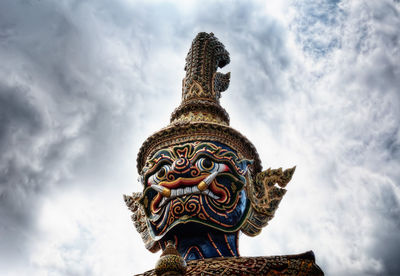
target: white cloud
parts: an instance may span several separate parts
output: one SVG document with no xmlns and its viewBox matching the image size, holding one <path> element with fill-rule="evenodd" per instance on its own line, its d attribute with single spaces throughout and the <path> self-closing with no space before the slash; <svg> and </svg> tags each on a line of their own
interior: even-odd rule
<svg viewBox="0 0 400 276">
<path fill-rule="evenodd" d="M 388 255 L 398 256 L 398 250 L 393 247 L 386 254 L 379 248 L 387 246 L 380 239 L 380 233 L 391 231 L 391 242 L 398 245 L 400 240 L 397 234 L 399 227 L 399 188 L 398 129 L 399 121 L 398 105 L 399 70 L 396 62 L 399 58 L 399 51 L 393 50 L 394 45 L 399 45 L 399 34 L 390 27 L 399 23 L 399 5 L 390 1 L 374 6 L 355 1 L 342 2 L 339 7 L 333 4 L 319 5 L 300 2 L 300 13 L 290 25 L 297 34 L 292 36 L 297 42 L 288 43 L 297 55 L 291 62 L 296 67 L 286 81 L 295 80 L 292 91 L 284 91 L 288 96 L 282 104 L 280 141 L 274 141 L 273 145 L 282 151 L 283 164 L 292 159 L 298 166 L 294 179 L 288 187 L 289 191 L 269 229 L 262 234 L 263 247 L 256 246 L 256 242 L 246 240 L 246 247 L 261 248 L 253 252 L 258 255 L 271 244 L 276 253 L 283 254 L 291 249 L 302 251 L 313 249 L 320 264 L 329 274 L 396 274 L 399 268 L 396 261 Z M 381 21 L 380 16 L 387 7 L 391 9 L 389 18 Z M 267 156 L 270 149 L 261 150 L 261 156 Z M 274 229 L 279 237 L 270 234 Z M 264 163 L 276 163 L 274 159 Z M 301 64 L 305 59 L 309 62 Z M 280 239 L 278 247 L 276 239 Z"/>
</svg>

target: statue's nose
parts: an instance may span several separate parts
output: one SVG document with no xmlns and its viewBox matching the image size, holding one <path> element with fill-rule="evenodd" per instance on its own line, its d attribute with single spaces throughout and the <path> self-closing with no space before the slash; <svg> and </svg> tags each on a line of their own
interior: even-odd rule
<svg viewBox="0 0 400 276">
<path fill-rule="evenodd" d="M 173 162 L 172 166 L 172 170 L 176 172 L 177 173 L 183 173 L 188 170 L 191 166 L 191 165 L 190 161 L 186 158 L 180 158 Z"/>
<path fill-rule="evenodd" d="M 195 177 L 200 175 L 200 173 L 199 169 L 195 166 L 186 158 L 180 158 L 173 162 L 171 169 L 171 170 L 168 174 L 168 179 L 176 179 L 180 177 L 189 178 Z"/>
</svg>

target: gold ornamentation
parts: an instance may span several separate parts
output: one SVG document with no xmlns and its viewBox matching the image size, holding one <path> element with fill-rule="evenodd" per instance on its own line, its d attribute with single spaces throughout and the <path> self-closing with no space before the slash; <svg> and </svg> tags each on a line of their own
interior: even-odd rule
<svg viewBox="0 0 400 276">
<path fill-rule="evenodd" d="M 156 264 L 155 270 L 154 270 L 157 276 L 165 276 L 169 275 L 173 276 L 184 276 L 187 268 L 187 265 L 184 259 L 180 255 L 173 244 L 172 241 L 168 241 L 167 245 Z"/>
<path fill-rule="evenodd" d="M 315 257 L 313 251 L 309 251 L 304 253 L 295 255 L 274 256 L 264 257 L 225 257 L 194 260 L 187 262 L 187 270 L 185 275 L 189 276 L 195 275 L 214 276 L 212 275 L 227 276 L 243 275 L 254 276 L 265 276 L 269 275 L 282 276 L 292 275 L 303 276 L 324 276 L 323 272 L 315 262 Z M 141 274 L 135 276 L 153 276 L 157 275 L 154 269 Z"/>
<path fill-rule="evenodd" d="M 219 103 L 220 93 L 224 91 L 228 88 L 230 79 L 230 73 L 222 74 L 216 70 L 223 67 L 230 62 L 229 53 L 221 42 L 211 33 L 210 34 L 202 32 L 196 36 L 187 55 L 185 69 L 186 75 L 183 80 L 182 95 L 182 101 L 179 107 L 171 114 L 170 125 L 162 129 L 149 137 L 143 144 L 139 151 L 137 162 L 137 169 L 141 174 L 145 163 L 146 159 L 157 151 L 163 148 L 191 141 L 214 141 L 226 144 L 245 158 L 255 161 L 251 166 L 251 173 L 254 175 L 261 171 L 261 163 L 256 150 L 252 143 L 245 137 L 237 131 L 229 127 L 229 117 L 225 109 L 221 107 Z"/>
<path fill-rule="evenodd" d="M 246 176 L 247 180 L 246 193 L 250 203 L 249 211 L 244 223 L 241 227 L 241 231 L 250 236 L 257 235 L 273 216 L 286 190 L 284 188 L 291 178 L 295 168 L 282 171 L 282 169 L 274 170 L 269 169 L 263 172 L 260 159 L 254 145 L 243 135 L 229 126 L 229 116 L 219 103 L 220 94 L 229 87 L 230 73 L 224 74 L 217 72 L 218 67 L 221 68 L 230 62 L 229 54 L 225 49 L 224 45 L 217 40 L 212 33 L 199 33 L 192 43 L 191 47 L 187 56 L 185 68 L 186 73 L 182 87 L 182 102 L 171 115 L 170 124 L 147 138 L 140 149 L 137 158 L 137 167 L 139 174 L 144 175 L 146 171 L 150 169 L 151 157 L 158 151 L 178 145 L 195 142 L 216 142 L 224 144 L 236 152 L 240 159 L 254 160 L 249 166 L 249 172 Z M 125 201 L 134 214 L 132 218 L 147 248 L 153 252 L 159 250 L 159 243 L 154 241 L 150 236 L 143 209 L 138 201 L 142 193 L 136 193 L 131 197 L 125 196 Z M 149 207 L 150 202 L 146 198 L 142 201 L 145 208 Z M 235 192 L 237 188 L 234 184 L 232 188 Z M 203 187 L 201 182 L 199 189 Z"/>
<path fill-rule="evenodd" d="M 192 98 L 206 98 L 207 96 L 200 84 L 196 81 L 193 81 L 192 85 L 191 85 L 189 90 L 183 95 L 183 99 L 186 100 Z"/>
<path fill-rule="evenodd" d="M 237 151 L 240 158 L 250 159 L 254 161 L 250 168 L 252 174 L 254 175 L 261 171 L 261 162 L 258 154 L 253 144 L 244 136 L 234 129 L 224 125 L 207 123 L 192 123 L 172 125 L 157 132 L 149 137 L 143 144 L 139 152 L 137 159 L 137 167 L 139 172 L 141 173 L 147 158 L 151 156 L 157 151 L 168 147 L 193 141 L 213 141 L 222 143 Z"/>
<path fill-rule="evenodd" d="M 182 97 L 183 101 L 188 101 L 192 99 L 203 98 L 219 102 L 220 93 L 226 90 L 229 85 L 230 73 L 224 74 L 215 71 L 219 67 L 221 68 L 230 62 L 229 53 L 221 42 L 211 33 L 200 32 L 193 41 L 190 49 L 187 55 L 185 68 L 186 76 L 183 81 L 183 93 Z"/>
<path fill-rule="evenodd" d="M 171 115 L 171 119 L 170 122 L 172 123 L 181 116 L 186 114 L 190 112 L 195 113 L 207 113 L 218 118 L 222 121 L 224 125 L 229 125 L 229 116 L 225 109 L 220 106 L 219 103 L 211 101 L 204 99 L 194 99 L 189 102 L 186 102 L 178 107 L 174 111 Z"/>
<path fill-rule="evenodd" d="M 286 192 L 286 189 L 284 189 L 293 176 L 296 167 L 295 167 L 282 171 L 282 168 L 276 169 L 268 169 L 256 175 L 255 182 L 247 186 L 247 197 L 249 198 L 251 205 L 250 215 L 241 230 L 246 234 L 250 236 L 254 236 L 260 233 L 263 227 L 267 225 L 269 220 L 273 218 L 275 212 L 278 207 L 281 200 Z"/>
<path fill-rule="evenodd" d="M 197 112 L 188 112 L 190 113 L 183 114 L 178 118 L 177 118 L 171 123 L 176 124 L 195 122 L 213 123 L 225 125 L 227 126 L 228 125 L 223 119 L 219 117 L 209 113 Z"/>
<path fill-rule="evenodd" d="M 197 185 L 199 186 L 197 186 L 200 191 L 205 191 L 208 187 L 208 185 L 203 181 L 202 181 Z"/>
<path fill-rule="evenodd" d="M 159 244 L 154 241 L 151 236 L 148 229 L 146 219 L 145 213 L 143 207 L 139 202 L 139 201 L 142 196 L 142 192 L 132 193 L 132 196 L 123 195 L 124 200 L 129 210 L 133 213 L 131 217 L 137 230 L 141 236 L 146 248 L 147 249 L 152 252 L 157 252 L 160 248 Z"/>
</svg>

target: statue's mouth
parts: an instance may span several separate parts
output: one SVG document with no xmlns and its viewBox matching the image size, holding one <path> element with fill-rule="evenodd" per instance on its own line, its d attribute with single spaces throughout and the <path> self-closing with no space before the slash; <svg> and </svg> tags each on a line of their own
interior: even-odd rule
<svg viewBox="0 0 400 276">
<path fill-rule="evenodd" d="M 177 198 L 182 198 L 197 194 L 207 196 L 222 203 L 228 198 L 227 192 L 222 185 L 218 184 L 215 180 L 219 172 L 213 172 L 215 173 L 202 175 L 194 178 L 179 178 L 173 181 L 166 181 L 162 182 L 157 185 L 149 186 L 158 192 L 157 196 L 152 200 L 151 209 L 152 213 L 159 213 L 161 209 L 171 201 Z"/>
<path fill-rule="evenodd" d="M 171 190 L 171 196 L 169 197 L 163 197 L 158 206 L 158 208 L 161 208 L 167 204 L 167 203 L 175 198 L 179 197 L 183 197 L 188 195 L 197 194 L 201 194 L 206 195 L 212 198 L 217 200 L 221 198 L 222 197 L 215 194 L 215 193 L 210 190 L 212 189 L 207 189 L 203 191 L 199 191 L 197 187 L 195 186 L 191 186 L 193 187 L 180 188 Z"/>
<path fill-rule="evenodd" d="M 216 229 L 231 231 L 237 230 L 243 216 L 248 210 L 246 206 L 246 199 L 243 188 L 246 182 L 244 175 L 238 171 L 236 164 L 211 161 L 206 161 L 205 156 L 197 159 L 191 167 L 187 166 L 183 166 L 179 167 L 180 163 L 176 162 L 172 166 L 166 165 L 155 167 L 146 177 L 147 186 L 144 191 L 141 199 L 141 203 L 144 207 L 153 238 L 159 240 L 170 230 L 180 224 L 195 223 L 207 225 Z"/>
</svg>

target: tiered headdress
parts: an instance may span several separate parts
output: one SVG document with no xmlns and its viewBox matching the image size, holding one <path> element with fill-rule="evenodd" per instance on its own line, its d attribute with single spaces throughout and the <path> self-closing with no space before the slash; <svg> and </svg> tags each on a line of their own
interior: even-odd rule
<svg viewBox="0 0 400 276">
<path fill-rule="evenodd" d="M 150 136 L 143 144 L 139 152 L 137 160 L 137 166 L 139 173 L 145 165 L 146 159 L 159 150 L 163 148 L 182 143 L 192 141 L 214 141 L 223 143 L 235 150 L 243 157 L 254 161 L 252 165 L 252 175 L 261 171 L 261 163 L 257 152 L 254 146 L 247 138 L 237 131 L 229 126 L 229 116 L 224 108 L 221 107 L 219 100 L 221 93 L 229 87 L 230 73 L 224 74 L 217 72 L 218 67 L 221 68 L 230 62 L 229 53 L 225 49 L 224 45 L 211 33 L 202 32 L 198 34 L 194 40 L 186 58 L 186 64 L 185 66 L 186 76 L 183 80 L 182 95 L 182 101 L 179 107 L 175 109 L 171 116 L 170 124 L 164 128 Z"/>
<path fill-rule="evenodd" d="M 219 101 L 221 93 L 227 89 L 229 85 L 230 73 L 224 74 L 217 72 L 218 67 L 221 68 L 230 62 L 229 54 L 222 43 L 211 33 L 200 32 L 194 39 L 186 59 L 185 71 L 187 76 L 183 79 L 182 96 L 182 101 L 179 107 L 175 109 L 171 116 L 170 124 L 147 138 L 140 149 L 137 158 L 137 169 L 141 175 L 148 158 L 158 151 L 181 143 L 200 141 L 211 141 L 223 143 L 236 151 L 240 158 L 243 158 L 254 161 L 250 166 L 251 175 L 246 186 L 246 193 L 250 206 L 249 212 L 240 230 L 246 234 L 252 236 L 257 235 L 273 216 L 286 190 L 284 188 L 291 179 L 294 172 L 295 167 L 283 171 L 281 168 L 276 170 L 268 169 L 262 172 L 261 162 L 254 146 L 245 136 L 229 126 L 229 117 L 225 109 L 221 107 Z M 141 235 L 146 247 L 153 252 L 157 251 L 159 247 L 151 237 L 148 231 L 144 210 L 140 203 L 141 193 L 133 193 L 133 196 L 124 196 L 126 204 L 133 213 L 132 218 L 138 231 Z"/>
</svg>

